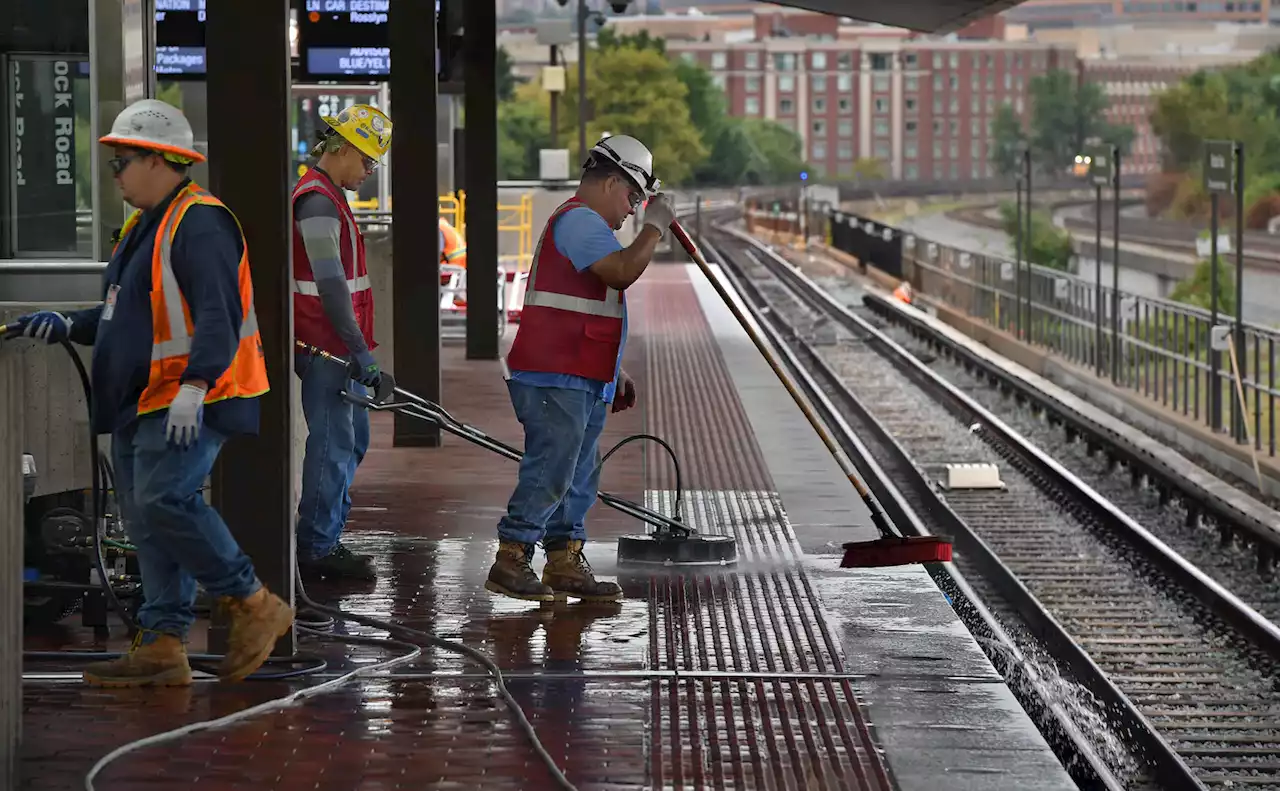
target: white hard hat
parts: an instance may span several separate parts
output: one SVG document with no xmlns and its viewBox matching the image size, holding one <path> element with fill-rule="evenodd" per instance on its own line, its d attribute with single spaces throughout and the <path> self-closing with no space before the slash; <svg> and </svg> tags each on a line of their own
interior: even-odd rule
<svg viewBox="0 0 1280 791">
<path fill-rule="evenodd" d="M 650 150 L 634 137 L 624 135 L 604 137 L 589 150 L 590 157 L 583 167 L 590 167 L 594 161 L 605 162 L 620 167 L 634 184 L 648 195 L 653 195 L 661 188 L 661 181 L 653 177 L 653 158 Z"/>
<path fill-rule="evenodd" d="M 110 133 L 99 140 L 101 144 L 130 146 L 157 152 L 177 161 L 203 162 L 206 158 L 194 149 L 194 136 L 190 124 L 181 111 L 169 104 L 155 99 L 145 99 L 134 103 L 123 110 L 114 120 Z"/>
</svg>

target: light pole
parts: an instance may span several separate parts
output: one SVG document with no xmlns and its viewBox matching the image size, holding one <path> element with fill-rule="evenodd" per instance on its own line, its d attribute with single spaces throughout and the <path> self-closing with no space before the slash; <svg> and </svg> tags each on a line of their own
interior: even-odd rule
<svg viewBox="0 0 1280 791">
<path fill-rule="evenodd" d="M 578 55 L 578 124 L 579 161 L 586 157 L 586 23 L 589 11 L 586 6 L 586 0 L 578 0 L 577 19 Z"/>
</svg>

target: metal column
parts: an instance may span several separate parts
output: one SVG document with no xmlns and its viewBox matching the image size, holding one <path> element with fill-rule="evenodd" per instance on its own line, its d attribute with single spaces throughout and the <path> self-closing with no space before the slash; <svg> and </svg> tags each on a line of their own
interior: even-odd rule
<svg viewBox="0 0 1280 791">
<path fill-rule="evenodd" d="M 498 304 L 497 129 L 497 98 L 493 87 L 496 80 L 496 9 L 493 3 L 469 2 L 465 10 L 465 36 L 464 57 L 466 142 L 465 149 L 465 174 L 467 198 L 467 280 L 466 354 L 468 359 L 497 359 L 499 354 L 498 322 L 500 313 Z"/>
<path fill-rule="evenodd" d="M 438 226 L 437 174 L 437 99 L 438 89 L 432 54 L 436 47 L 436 20 L 432 4 L 415 2 L 398 4 L 388 20 L 393 65 L 389 82 L 395 111 L 393 140 L 392 267 L 394 372 L 400 385 L 426 399 L 441 401 L 441 358 L 439 256 Z M 440 430 L 427 422 L 395 414 L 394 446 L 438 446 L 442 440 Z"/>
<path fill-rule="evenodd" d="M 293 523 L 293 339 L 291 283 L 292 240 L 289 172 L 291 168 L 289 0 L 224 0 L 206 22 L 208 121 L 210 189 L 239 216 L 247 241 L 256 308 L 271 389 L 261 401 L 261 430 L 259 436 L 235 438 L 226 445 L 213 474 L 213 501 L 246 553 L 253 559 L 259 579 L 288 602 L 293 600 L 295 547 Z M 275 655 L 295 653 L 297 637 L 292 630 L 276 644 Z M 211 645 L 226 637 L 217 624 L 210 636 Z"/>
</svg>

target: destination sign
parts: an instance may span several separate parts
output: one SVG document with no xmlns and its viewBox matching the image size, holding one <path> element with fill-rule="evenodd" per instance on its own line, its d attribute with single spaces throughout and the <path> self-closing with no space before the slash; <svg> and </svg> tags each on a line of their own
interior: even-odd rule
<svg viewBox="0 0 1280 791">
<path fill-rule="evenodd" d="M 169 79 L 180 79 L 184 77 L 201 78 L 207 73 L 205 38 L 206 0 L 155 0 L 155 22 L 156 44 L 155 73 Z"/>
</svg>

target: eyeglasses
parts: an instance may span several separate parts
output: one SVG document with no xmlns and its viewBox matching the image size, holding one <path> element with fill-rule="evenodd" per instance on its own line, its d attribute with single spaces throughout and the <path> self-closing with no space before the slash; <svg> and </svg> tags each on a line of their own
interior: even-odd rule
<svg viewBox="0 0 1280 791">
<path fill-rule="evenodd" d="M 133 162 L 146 158 L 149 154 L 136 153 L 117 157 L 108 160 L 108 164 L 114 176 L 118 176 Z"/>
</svg>

